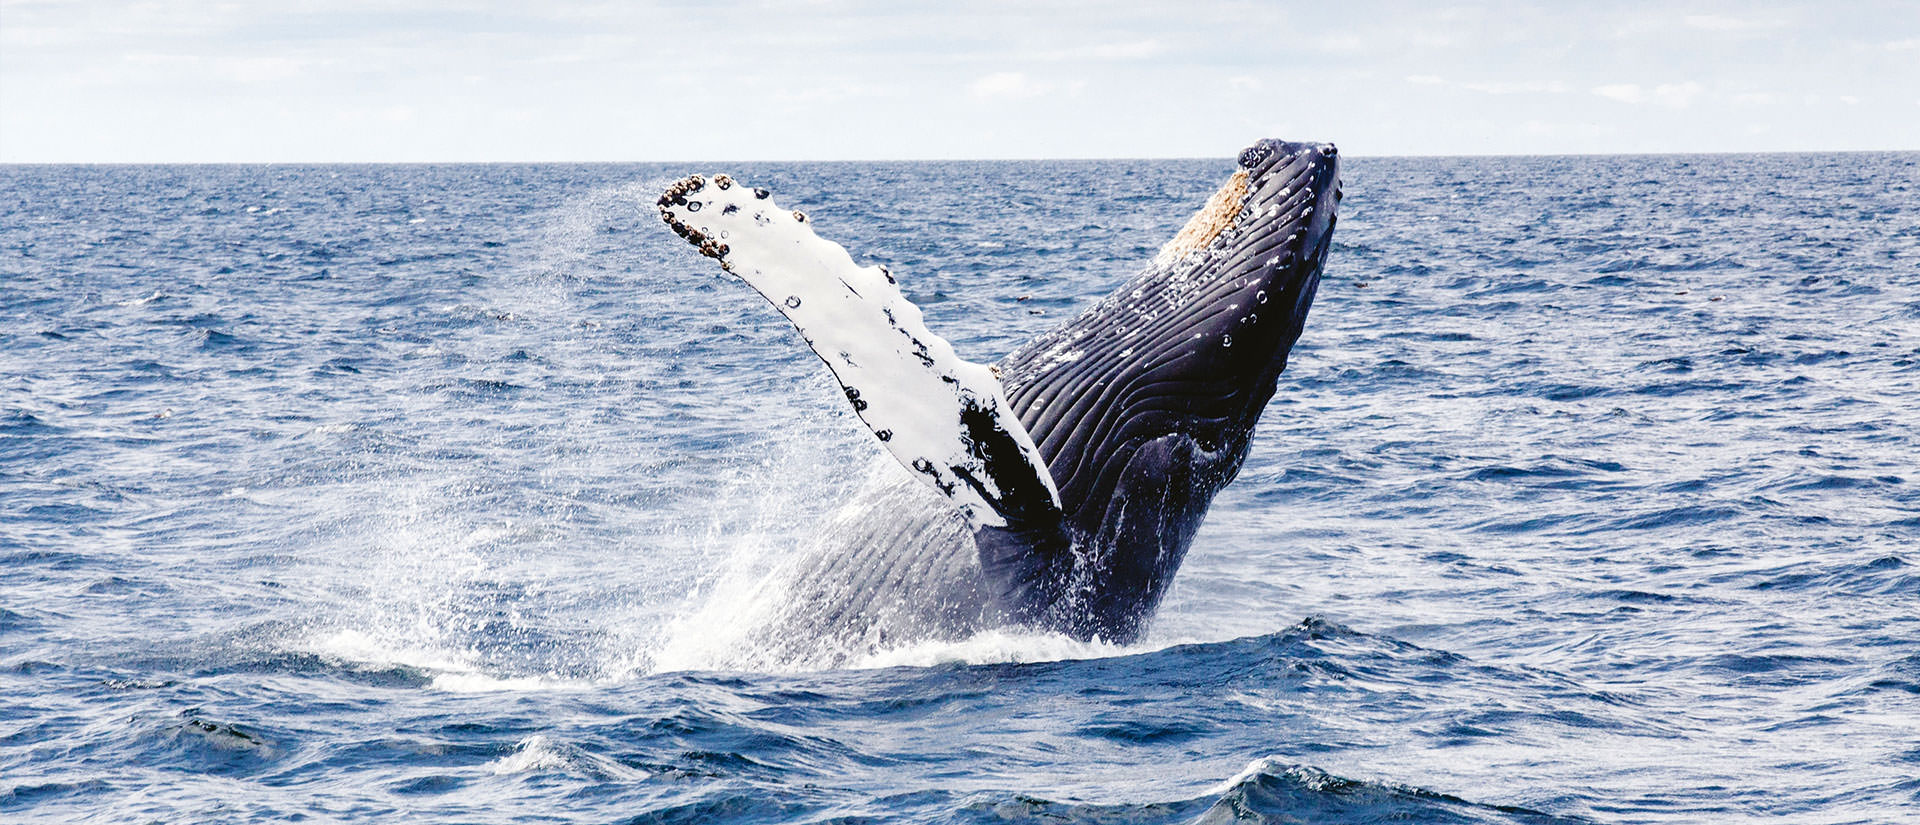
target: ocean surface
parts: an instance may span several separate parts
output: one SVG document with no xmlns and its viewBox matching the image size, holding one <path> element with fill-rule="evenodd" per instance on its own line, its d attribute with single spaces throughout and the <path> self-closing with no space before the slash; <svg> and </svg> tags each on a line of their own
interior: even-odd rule
<svg viewBox="0 0 1920 825">
<path fill-rule="evenodd" d="M 1012 631 L 879 652 L 853 668 L 727 672 L 707 621 L 779 561 L 801 551 L 879 453 L 796 333 L 756 295 L 668 233 L 652 207 L 658 189 L 686 173 L 727 171 L 809 214 L 821 233 L 893 272 L 964 356 L 989 362 L 1107 292 L 1144 262 L 1231 170 L 1231 160 L 836 164 L 0 167 L 0 822 L 1051 823 L 1891 823 L 1920 821 L 1920 153 L 1714 156 L 1345 159 L 1342 213 L 1319 298 L 1240 477 L 1219 497 L 1146 641 L 1124 647 Z"/>
</svg>

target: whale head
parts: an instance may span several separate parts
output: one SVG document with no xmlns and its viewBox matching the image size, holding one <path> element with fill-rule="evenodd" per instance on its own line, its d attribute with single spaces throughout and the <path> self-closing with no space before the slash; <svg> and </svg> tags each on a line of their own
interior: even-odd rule
<svg viewBox="0 0 1920 825">
<path fill-rule="evenodd" d="M 1236 475 L 1247 454 L 1253 431 L 1302 330 L 1329 249 L 1341 192 L 1337 151 L 1332 144 L 1262 140 L 1240 153 L 1237 170 L 1140 274 L 1080 316 L 1009 355 L 1000 365 L 1008 399 L 1037 446 L 1060 493 L 1068 550 L 1020 556 L 1014 569 L 993 570 L 1015 557 L 1000 534 L 976 534 L 983 565 L 1001 579 L 1000 601 L 1016 618 L 1084 637 L 1126 642 L 1140 635 L 1182 560 L 1213 496 Z"/>
</svg>

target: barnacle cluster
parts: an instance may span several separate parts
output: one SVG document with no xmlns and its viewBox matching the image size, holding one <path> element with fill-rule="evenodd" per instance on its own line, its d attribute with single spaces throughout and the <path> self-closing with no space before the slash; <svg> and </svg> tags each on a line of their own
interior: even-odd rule
<svg viewBox="0 0 1920 825">
<path fill-rule="evenodd" d="M 729 175 L 717 174 L 710 180 L 696 174 L 682 179 L 669 186 L 656 201 L 663 219 L 673 231 L 708 257 L 719 259 L 724 270 L 732 271 L 731 264 L 723 259 L 731 251 L 729 245 L 719 240 L 727 235 L 723 231 L 717 238 L 710 228 L 696 226 L 683 216 L 698 212 L 710 205 L 715 205 L 713 199 L 702 200 L 693 196 L 703 191 L 710 183 L 718 190 L 729 190 L 737 184 Z M 742 208 L 736 203 L 728 203 L 720 209 L 722 215 L 734 215 Z M 752 192 L 754 199 L 764 200 L 770 197 L 770 191 L 755 187 Z M 795 210 L 790 213 L 796 222 L 804 223 L 808 220 L 802 212 Z M 754 219 L 758 225 L 765 226 L 768 222 L 763 214 L 756 213 Z"/>
<path fill-rule="evenodd" d="M 701 175 L 693 175 L 671 184 L 656 201 L 663 219 L 675 233 L 699 249 L 702 255 L 717 259 L 723 258 L 730 250 L 726 244 L 717 241 L 681 219 L 674 209 L 678 207 L 690 213 L 699 211 L 703 205 L 702 201 L 688 200 L 687 195 L 701 192 L 708 182 Z M 713 182 L 718 188 L 725 189 L 732 185 L 731 179 L 724 175 L 718 175 Z"/>
<path fill-rule="evenodd" d="M 1161 250 L 1156 257 L 1156 263 L 1167 264 L 1209 244 L 1234 222 L 1245 205 L 1249 182 L 1249 174 L 1243 170 L 1235 173 Z"/>
</svg>

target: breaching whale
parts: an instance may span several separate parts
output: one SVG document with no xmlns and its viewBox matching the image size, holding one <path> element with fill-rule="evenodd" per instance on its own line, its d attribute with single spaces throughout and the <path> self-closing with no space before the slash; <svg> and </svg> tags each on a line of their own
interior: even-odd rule
<svg viewBox="0 0 1920 825">
<path fill-rule="evenodd" d="M 1263 140 L 1240 153 L 1237 170 L 1138 275 L 1074 319 L 1015 350 L 992 368 L 966 361 L 925 325 L 886 267 L 857 265 L 845 249 L 816 235 L 804 213 L 777 208 L 769 193 L 722 176 L 683 178 L 659 196 L 660 215 L 673 231 L 755 289 L 792 322 L 837 380 L 858 417 L 905 472 L 888 465 L 828 527 L 815 551 L 781 571 L 777 609 L 758 623 L 757 644 L 789 649 L 805 644 L 840 658 L 923 638 L 957 638 L 991 627 L 1021 627 L 1120 644 L 1142 635 L 1185 555 L 1213 496 L 1235 476 L 1247 455 L 1252 433 L 1303 328 L 1329 250 L 1341 188 L 1334 145 Z"/>
</svg>

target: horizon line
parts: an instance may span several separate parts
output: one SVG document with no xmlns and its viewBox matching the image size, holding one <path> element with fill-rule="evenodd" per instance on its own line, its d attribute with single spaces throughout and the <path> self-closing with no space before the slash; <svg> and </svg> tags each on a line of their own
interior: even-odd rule
<svg viewBox="0 0 1920 825">
<path fill-rule="evenodd" d="M 1227 156 L 1060 156 L 1052 157 L 899 158 L 835 159 L 792 158 L 776 159 L 559 160 L 107 160 L 0 160 L 0 166 L 219 166 L 476 165 L 632 165 L 741 163 L 745 164 L 801 163 L 816 164 L 851 163 L 987 163 L 1004 162 L 1187 161 L 1232 160 Z M 1874 148 L 1870 149 L 1806 149 L 1595 152 L 1359 154 L 1342 151 L 1344 157 L 1358 159 L 1395 159 L 1652 157 L 1845 154 L 1891 154 L 1920 152 L 1920 148 Z"/>
</svg>

